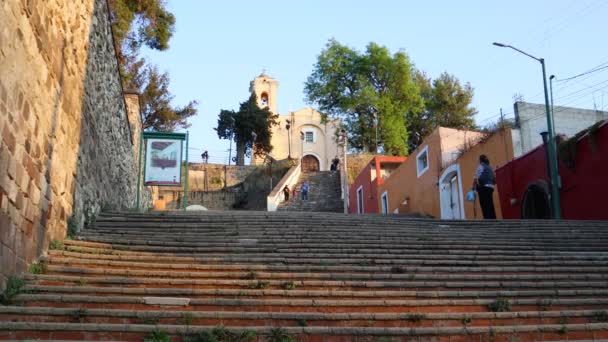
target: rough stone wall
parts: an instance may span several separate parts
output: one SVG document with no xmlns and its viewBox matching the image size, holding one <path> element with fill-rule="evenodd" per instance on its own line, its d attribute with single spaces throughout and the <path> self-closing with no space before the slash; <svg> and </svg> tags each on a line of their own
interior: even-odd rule
<svg viewBox="0 0 608 342">
<path fill-rule="evenodd" d="M 140 140 L 143 129 L 140 104 L 139 99 L 139 93 L 132 91 L 126 91 L 124 96 L 130 129 L 132 143 L 132 152 L 136 170 L 139 168 Z M 153 200 L 152 189 L 143 185 L 143 166 L 144 160 L 142 157 L 142 167 L 140 171 L 141 177 L 140 192 L 140 206 L 144 211 L 153 207 Z M 146 152 L 141 151 L 143 155 Z"/>
<path fill-rule="evenodd" d="M 513 130 L 514 156 L 518 157 L 532 150 L 542 144 L 542 138 L 540 132 L 547 130 L 546 113 L 545 105 L 523 102 L 515 102 L 514 107 L 516 124 L 518 129 Z M 608 119 L 608 111 L 591 110 L 569 107 L 555 106 L 553 110 L 555 131 L 557 135 L 563 134 L 570 137 L 599 121 Z"/>
<path fill-rule="evenodd" d="M 219 211 L 233 210 L 235 205 L 244 198 L 246 194 L 242 191 L 211 191 L 207 192 L 203 191 L 194 191 L 188 193 L 188 205 L 201 205 L 210 210 L 221 210 Z M 174 210 L 175 209 L 183 209 L 183 191 L 164 191 L 163 194 L 166 204 L 166 209 Z"/>
<path fill-rule="evenodd" d="M 56 1 L 2 1 L 0 7 L 0 180 L 0 285 L 10 276 L 25 270 L 27 265 L 44 252 L 49 242 L 65 236 L 68 220 L 74 213 L 81 226 L 85 220 L 85 213 L 97 212 L 103 203 L 117 207 L 131 206 L 134 200 L 136 176 L 133 160 L 132 145 L 108 18 L 106 0 Z"/>
</svg>

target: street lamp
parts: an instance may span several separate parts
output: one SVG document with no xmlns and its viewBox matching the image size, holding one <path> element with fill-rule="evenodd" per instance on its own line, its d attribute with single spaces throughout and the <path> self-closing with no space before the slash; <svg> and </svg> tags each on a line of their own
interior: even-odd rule
<svg viewBox="0 0 608 342">
<path fill-rule="evenodd" d="M 553 86 L 552 86 L 555 75 L 551 75 L 549 78 L 550 82 L 550 97 L 551 115 L 553 119 L 554 117 L 554 109 L 553 90 Z M 553 127 L 553 131 L 555 132 L 555 127 Z M 554 126 L 554 119 L 552 122 Z"/>
<path fill-rule="evenodd" d="M 286 121 L 286 127 L 288 134 L 288 159 L 291 160 L 291 139 L 290 134 L 291 122 L 288 118 Z"/>
<path fill-rule="evenodd" d="M 538 58 L 514 47 L 510 45 L 494 42 L 493 45 L 500 47 L 512 49 L 533 59 L 541 63 L 542 68 L 545 102 L 546 117 L 548 129 L 549 157 L 552 188 L 552 204 L 554 216 L 555 219 L 561 219 L 560 201 L 558 167 L 556 152 L 556 147 L 555 134 L 553 122 L 553 117 L 549 105 L 549 99 L 547 86 L 545 62 L 543 58 Z"/>
</svg>

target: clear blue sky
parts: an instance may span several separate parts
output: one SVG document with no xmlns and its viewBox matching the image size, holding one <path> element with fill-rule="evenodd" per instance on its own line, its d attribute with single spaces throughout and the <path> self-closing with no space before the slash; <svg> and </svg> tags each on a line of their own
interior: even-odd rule
<svg viewBox="0 0 608 342">
<path fill-rule="evenodd" d="M 547 59 L 548 75 L 555 74 L 558 79 L 579 74 L 608 61 L 607 32 L 608 0 L 472 1 L 335 0 L 283 1 L 219 1 L 167 0 L 168 8 L 176 15 L 176 29 L 167 52 L 144 51 L 149 60 L 170 73 L 174 104 L 181 105 L 194 98 L 199 101 L 199 115 L 190 122 L 191 160 L 200 160 L 200 148 L 209 150 L 211 162 L 227 162 L 228 142 L 219 140 L 214 130 L 220 109 L 234 109 L 248 97 L 249 82 L 264 69 L 279 81 L 278 107 L 281 114 L 305 106 L 303 86 L 320 52 L 331 37 L 346 45 L 361 50 L 371 41 L 384 45 L 392 51 L 405 50 L 417 68 L 434 78 L 445 70 L 475 88 L 474 106 L 478 109 L 477 121 L 481 126 L 497 119 L 500 108 L 510 117 L 513 112 L 513 96 L 520 93 L 526 101 L 542 103 L 542 75 L 539 63 L 512 50 L 491 46 L 494 41 L 513 45 L 533 55 Z M 554 85 L 555 104 L 589 108 L 608 109 L 608 68 L 588 76 Z"/>
</svg>

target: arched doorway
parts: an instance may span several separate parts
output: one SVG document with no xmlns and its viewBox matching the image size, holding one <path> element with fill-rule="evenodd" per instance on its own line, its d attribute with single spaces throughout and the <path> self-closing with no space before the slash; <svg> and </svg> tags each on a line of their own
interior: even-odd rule
<svg viewBox="0 0 608 342">
<path fill-rule="evenodd" d="M 302 162 L 302 171 L 305 172 L 315 172 L 320 170 L 319 163 L 319 161 L 315 156 L 311 155 L 307 155 L 303 157 Z"/>
<path fill-rule="evenodd" d="M 460 168 L 458 164 L 454 164 L 445 170 L 439 180 L 440 201 L 441 219 L 464 219 L 464 207 L 461 181 Z"/>
<path fill-rule="evenodd" d="M 549 201 L 549 195 L 547 183 L 543 181 L 538 181 L 529 185 L 523 196 L 521 214 L 522 219 L 551 219 L 551 211 Z"/>
</svg>

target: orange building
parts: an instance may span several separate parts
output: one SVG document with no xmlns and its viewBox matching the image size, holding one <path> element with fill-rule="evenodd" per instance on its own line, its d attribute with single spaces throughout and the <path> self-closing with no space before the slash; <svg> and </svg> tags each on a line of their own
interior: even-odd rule
<svg viewBox="0 0 608 342">
<path fill-rule="evenodd" d="M 363 169 L 350 187 L 349 196 L 349 212 L 354 214 L 379 213 L 378 186 L 382 184 L 398 166 L 406 160 L 406 157 L 390 156 L 375 156 Z"/>
<path fill-rule="evenodd" d="M 481 216 L 479 205 L 477 202 L 477 214 L 475 215 L 473 203 L 464 202 L 466 193 L 470 190 L 480 154 L 487 154 L 494 168 L 513 159 L 513 148 L 510 129 L 502 130 L 490 136 L 484 133 L 473 131 L 468 131 L 439 127 L 429 135 L 404 163 L 402 163 L 378 189 L 381 212 L 399 214 L 418 213 L 446 219 L 459 219 L 472 218 Z M 497 190 L 495 192 L 495 204 L 498 218 L 501 215 L 498 200 Z"/>
</svg>

